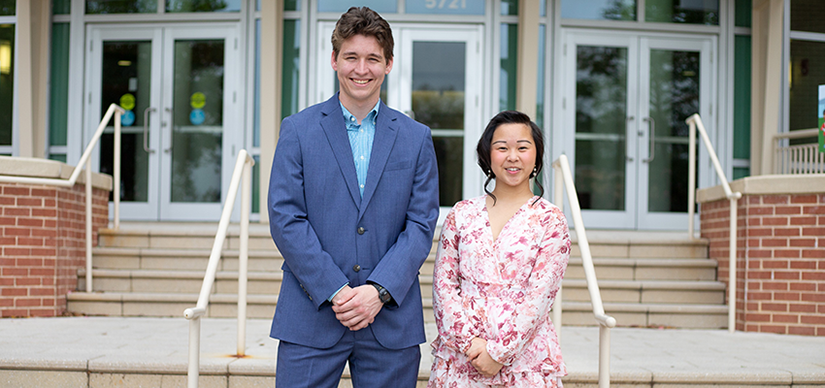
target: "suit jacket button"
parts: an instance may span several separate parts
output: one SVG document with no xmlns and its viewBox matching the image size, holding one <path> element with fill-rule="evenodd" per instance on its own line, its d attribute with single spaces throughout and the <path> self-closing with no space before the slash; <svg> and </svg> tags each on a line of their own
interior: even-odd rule
<svg viewBox="0 0 825 388">
<path fill-rule="evenodd" d="M 353 270 L 356 272 L 359 272 L 361 269 L 360 265 L 357 265 L 357 264 L 353 266 Z"/>
<path fill-rule="evenodd" d="M 357 232 L 359 235 L 363 235 L 365 233 L 365 229 L 363 227 L 359 227 L 357 230 Z"/>
</svg>

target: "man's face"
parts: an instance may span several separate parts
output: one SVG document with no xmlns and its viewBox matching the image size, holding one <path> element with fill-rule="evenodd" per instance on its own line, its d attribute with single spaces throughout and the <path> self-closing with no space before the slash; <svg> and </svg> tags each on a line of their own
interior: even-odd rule
<svg viewBox="0 0 825 388">
<path fill-rule="evenodd" d="M 336 53 L 332 53 L 332 68 L 336 71 L 340 86 L 340 100 L 345 106 L 349 104 L 362 105 L 373 105 L 377 103 L 382 83 L 385 77 L 391 71 L 393 60 L 384 58 L 383 49 L 376 39 L 371 36 L 355 35 L 342 42 L 337 58 Z"/>
</svg>

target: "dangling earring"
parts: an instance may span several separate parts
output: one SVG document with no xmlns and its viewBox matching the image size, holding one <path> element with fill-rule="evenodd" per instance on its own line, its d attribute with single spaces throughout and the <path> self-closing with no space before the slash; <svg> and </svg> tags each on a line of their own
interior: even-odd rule
<svg viewBox="0 0 825 388">
<path fill-rule="evenodd" d="M 491 170 L 487 170 L 486 173 L 487 176 L 490 177 L 492 176 L 492 174 Z"/>
<path fill-rule="evenodd" d="M 533 178 L 537 176 L 537 167 L 534 167 L 534 168 L 531 173 L 530 176 L 530 178 Z"/>
</svg>

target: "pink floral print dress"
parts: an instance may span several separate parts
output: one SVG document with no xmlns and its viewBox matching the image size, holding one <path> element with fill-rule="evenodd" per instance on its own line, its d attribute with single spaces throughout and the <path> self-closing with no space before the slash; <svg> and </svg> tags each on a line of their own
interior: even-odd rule
<svg viewBox="0 0 825 388">
<path fill-rule="evenodd" d="M 434 270 L 434 309 L 438 335 L 432 344 L 434 361 L 428 387 L 561 387 L 560 378 L 567 374 L 556 333 L 549 313 L 568 263 L 570 247 L 568 226 L 561 210 L 543 198 L 534 197 L 522 206 L 504 226 L 497 239 L 493 239 L 486 207 L 486 195 L 456 203 L 443 224 Z M 486 377 L 478 373 L 464 354 L 475 336 L 487 340 L 487 350 L 493 359 L 505 365 L 494 377 Z"/>
</svg>

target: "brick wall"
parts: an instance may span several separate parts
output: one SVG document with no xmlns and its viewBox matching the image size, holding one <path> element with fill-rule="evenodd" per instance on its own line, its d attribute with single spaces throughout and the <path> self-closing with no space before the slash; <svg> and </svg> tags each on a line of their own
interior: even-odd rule
<svg viewBox="0 0 825 388">
<path fill-rule="evenodd" d="M 736 330 L 819 336 L 825 336 L 825 194 L 746 194 L 737 203 L 738 218 L 737 255 Z M 700 211 L 702 236 L 710 240 L 710 257 L 719 261 L 718 279 L 729 283 L 729 200 L 722 199 L 703 203 Z"/>
<path fill-rule="evenodd" d="M 2 252 L 0 259 L 0 317 L 57 316 L 66 312 L 66 294 L 77 288 L 77 270 L 85 267 L 85 185 L 77 184 L 72 188 L 62 188 L 49 186 L 0 183 L 0 248 Z M 94 188 L 93 193 L 93 245 L 97 240 L 97 230 L 108 224 L 108 190 Z"/>
</svg>

